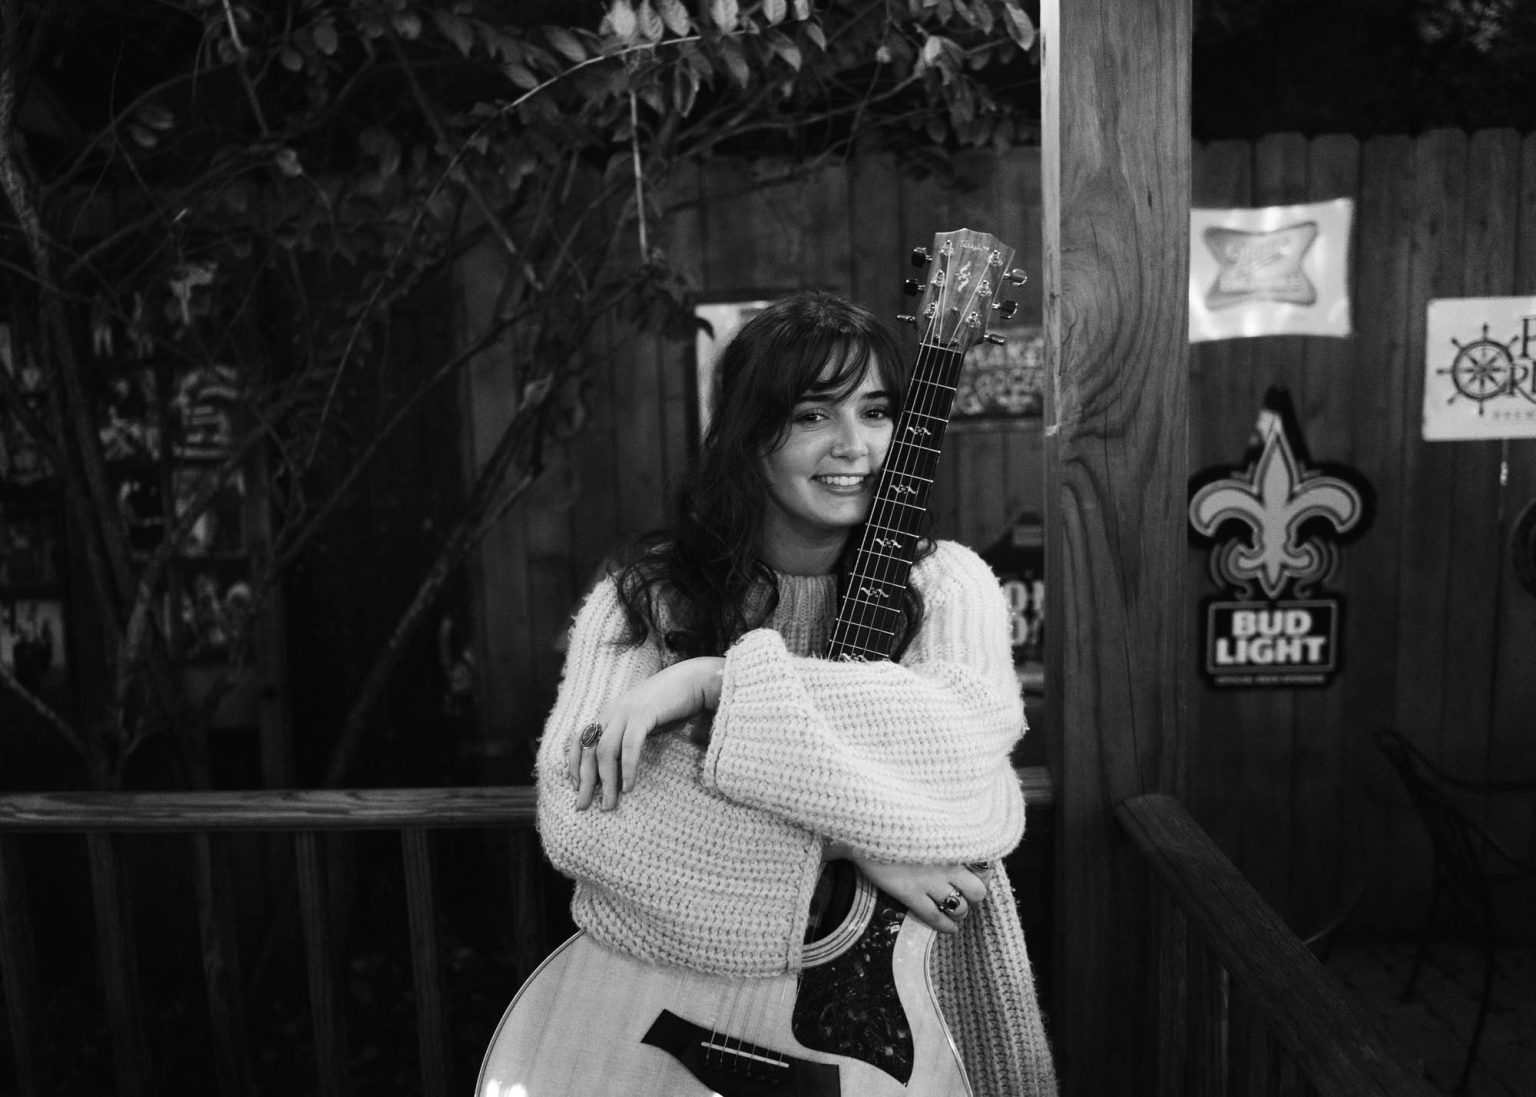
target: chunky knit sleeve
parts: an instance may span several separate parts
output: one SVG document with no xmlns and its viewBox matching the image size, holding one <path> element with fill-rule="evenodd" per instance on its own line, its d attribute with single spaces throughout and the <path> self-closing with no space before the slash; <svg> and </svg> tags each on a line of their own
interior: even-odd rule
<svg viewBox="0 0 1536 1097">
<path fill-rule="evenodd" d="M 901 662 L 844 663 L 790 655 L 779 633 L 767 628 L 747 633 L 727 652 L 721 697 L 702 774 L 704 783 L 736 802 L 767 810 L 874 858 L 912 862 L 971 861 L 999 857 L 1017 845 L 1024 827 L 1024 804 L 1008 755 L 1024 727 L 1022 702 L 1012 667 L 1006 606 L 996 578 L 974 551 L 945 541 L 913 571 L 913 581 L 923 583 L 926 619 Z"/>
<path fill-rule="evenodd" d="M 649 961 L 742 975 L 761 975 L 783 970 L 797 962 L 821 860 L 818 837 L 768 813 L 729 800 L 697 781 L 701 752 L 682 731 L 653 734 L 643 748 L 640 780 L 614 811 L 577 810 L 566 763 L 583 727 L 613 699 L 661 669 L 665 658 L 655 645 L 622 646 L 623 612 L 613 581 L 606 581 L 584 602 L 572 630 L 562 681 L 537 754 L 538 824 L 544 850 L 554 866 L 577 883 L 572 912 L 577 924 L 607 943 Z"/>
</svg>

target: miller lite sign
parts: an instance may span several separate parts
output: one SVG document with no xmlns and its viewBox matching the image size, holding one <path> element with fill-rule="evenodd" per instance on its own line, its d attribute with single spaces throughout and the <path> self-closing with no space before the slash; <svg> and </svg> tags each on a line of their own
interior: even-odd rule
<svg viewBox="0 0 1536 1097">
<path fill-rule="evenodd" d="M 1208 470 L 1192 479 L 1189 514 L 1192 537 L 1210 547 L 1209 572 L 1220 593 L 1203 601 L 1201 625 L 1204 675 L 1215 685 L 1245 687 L 1325 686 L 1339 668 L 1343 600 L 1322 590 L 1336 569 L 1339 544 L 1366 528 L 1369 502 L 1367 486 L 1353 470 L 1309 466 L 1287 395 L 1278 386 L 1267 393 L 1243 468 Z"/>
</svg>

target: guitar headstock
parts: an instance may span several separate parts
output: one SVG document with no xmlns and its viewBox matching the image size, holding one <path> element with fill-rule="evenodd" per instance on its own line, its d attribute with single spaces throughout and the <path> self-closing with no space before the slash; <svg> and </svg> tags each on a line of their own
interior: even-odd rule
<svg viewBox="0 0 1536 1097">
<path fill-rule="evenodd" d="M 908 292 L 920 294 L 915 315 L 903 318 L 916 326 L 923 345 L 963 354 L 983 339 L 1001 343 L 1002 337 L 987 334 L 994 317 L 1006 320 L 1012 316 L 1018 302 L 999 298 L 1000 291 L 1025 284 L 1025 273 L 1011 267 L 1015 252 L 988 233 L 963 229 L 935 234 L 931 249 L 915 248 L 912 258 L 914 265 L 928 267 L 924 282 L 908 281 Z"/>
</svg>

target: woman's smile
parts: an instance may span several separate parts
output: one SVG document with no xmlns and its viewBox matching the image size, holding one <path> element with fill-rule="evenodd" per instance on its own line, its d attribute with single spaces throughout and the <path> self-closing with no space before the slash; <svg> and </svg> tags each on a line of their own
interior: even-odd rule
<svg viewBox="0 0 1536 1097">
<path fill-rule="evenodd" d="M 847 491 L 860 492 L 872 481 L 872 477 L 866 474 L 854 475 L 834 474 L 814 477 L 815 480 L 840 493 Z"/>
</svg>

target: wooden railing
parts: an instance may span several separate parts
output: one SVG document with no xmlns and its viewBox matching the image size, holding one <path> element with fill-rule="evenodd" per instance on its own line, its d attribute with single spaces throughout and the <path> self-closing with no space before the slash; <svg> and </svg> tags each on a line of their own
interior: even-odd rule
<svg viewBox="0 0 1536 1097">
<path fill-rule="evenodd" d="M 88 858 L 96 959 L 116 1081 L 92 1089 L 135 1097 L 155 1090 L 143 1004 L 123 843 L 130 834 L 184 835 L 191 848 L 201 965 L 219 1094 L 255 1095 L 242 952 L 238 946 L 226 843 L 234 833 L 292 832 L 292 878 L 302 935 L 315 1061 L 316 1091 L 327 1097 L 340 1097 L 357 1089 L 346 1074 L 349 1057 L 343 990 L 337 975 L 336 929 L 328 911 L 325 862 L 326 837 L 339 831 L 399 831 L 402 852 L 420 1069 L 420 1092 L 426 1097 L 448 1097 L 468 1066 L 452 1062 L 430 828 L 526 828 L 534 822 L 534 789 L 517 786 L 335 791 L 95 792 L 0 795 L 0 983 L 20 1097 L 51 1097 L 56 1092 L 46 1056 L 33 924 L 22 854 L 23 839 L 44 834 L 83 834 Z M 1051 805 L 1051 777 L 1042 767 L 1020 768 L 1020 785 L 1032 809 Z M 526 863 L 513 886 L 514 904 L 536 904 L 538 879 Z M 532 956 L 519 958 L 525 973 L 551 942 L 518 941 Z"/>
<path fill-rule="evenodd" d="M 32 918 L 21 848 L 22 835 L 80 833 L 86 838 L 100 982 L 116 1080 L 93 1085 L 91 1091 L 138 1095 L 152 1090 L 140 982 L 121 844 L 128 833 L 184 833 L 191 844 L 202 964 L 220 1094 L 254 1093 L 229 864 L 220 843 L 232 832 L 292 831 L 293 873 L 304 947 L 319 1093 L 332 1097 L 349 1093 L 344 1011 L 325 887 L 323 836 L 336 831 L 399 830 L 402 849 L 422 1093 L 428 1097 L 446 1097 L 452 1087 L 442 959 L 429 828 L 526 827 L 534 821 L 534 790 L 525 787 L 345 791 L 13 794 L 0 796 L 0 981 L 21 1097 L 50 1097 L 54 1092 L 45 1055 Z"/>
<path fill-rule="evenodd" d="M 1156 1038 L 1157 1088 L 1158 1097 L 1215 1097 L 1234 1093 L 1261 1097 L 1317 1094 L 1326 1097 L 1430 1097 L 1435 1091 L 1424 1080 L 1411 1076 L 1389 1049 L 1367 1013 L 1257 893 L 1174 798 L 1149 793 L 1126 800 L 1115 809 L 1120 823 L 1146 858 L 1156 885 L 1158 919 L 1148 942 L 1158 989 L 1157 1014 L 1149 1026 Z"/>
</svg>

